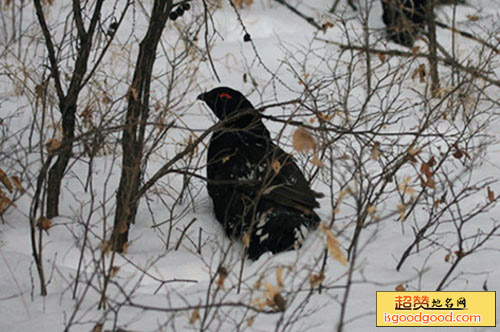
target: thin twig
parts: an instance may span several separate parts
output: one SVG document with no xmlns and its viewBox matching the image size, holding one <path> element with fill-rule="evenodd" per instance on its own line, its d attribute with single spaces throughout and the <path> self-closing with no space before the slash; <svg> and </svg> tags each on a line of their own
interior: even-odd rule
<svg viewBox="0 0 500 332">
<path fill-rule="evenodd" d="M 320 30 L 322 29 L 321 25 L 316 22 L 312 17 L 306 15 L 298 10 L 293 6 L 283 0 L 274 0 L 277 2 L 286 7 L 290 10 L 297 15 L 302 18 L 317 29 Z"/>
</svg>

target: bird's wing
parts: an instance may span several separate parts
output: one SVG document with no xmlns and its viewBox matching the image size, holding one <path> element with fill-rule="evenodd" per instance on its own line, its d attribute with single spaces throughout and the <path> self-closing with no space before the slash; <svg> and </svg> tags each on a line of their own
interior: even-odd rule
<svg viewBox="0 0 500 332">
<path fill-rule="evenodd" d="M 273 164 L 271 176 L 271 185 L 267 188 L 265 198 L 272 200 L 282 205 L 288 206 L 302 211 L 306 214 L 311 214 L 313 208 L 319 207 L 319 204 L 315 198 L 323 196 L 312 190 L 309 183 L 305 178 L 302 172 L 297 165 L 293 157 L 276 146 L 276 152 L 271 160 Z"/>
<path fill-rule="evenodd" d="M 316 199 L 322 195 L 312 190 L 308 182 L 292 156 L 275 145 L 268 136 L 263 138 L 244 134 L 242 138 L 235 134 L 224 134 L 216 137 L 210 144 L 209 151 L 208 178 L 214 182 L 210 184 L 208 189 L 218 187 L 220 191 L 224 188 L 246 196 L 255 198 L 260 191 L 261 198 L 267 201 L 270 206 L 277 204 L 295 209 L 309 215 L 319 204 Z"/>
<path fill-rule="evenodd" d="M 238 170 L 238 179 L 243 181 L 237 187 L 241 190 L 250 190 L 257 191 L 261 190 L 262 198 L 271 201 L 276 204 L 293 208 L 303 212 L 308 215 L 313 213 L 312 210 L 320 205 L 316 199 L 322 195 L 313 191 L 292 156 L 288 154 L 273 144 L 265 147 L 257 145 L 246 145 L 245 150 L 235 155 L 235 159 L 244 159 L 235 163 L 240 167 Z M 245 181 L 257 180 L 254 183 Z"/>
</svg>

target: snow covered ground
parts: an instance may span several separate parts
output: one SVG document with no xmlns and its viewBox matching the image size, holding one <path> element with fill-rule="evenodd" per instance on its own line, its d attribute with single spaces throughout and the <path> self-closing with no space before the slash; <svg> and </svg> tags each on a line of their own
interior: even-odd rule
<svg viewBox="0 0 500 332">
<path fill-rule="evenodd" d="M 91 331 L 102 324 L 103 330 L 158 331 L 335 331 L 345 306 L 344 331 L 369 331 L 375 328 L 376 291 L 394 291 L 399 284 L 408 290 L 435 290 L 456 259 L 458 232 L 452 213 L 443 215 L 442 224 L 433 224 L 428 241 L 416 246 L 399 271 L 395 269 L 402 255 L 415 239 L 414 233 L 426 222 L 427 205 L 418 206 L 405 222 L 398 219 L 396 190 L 379 204 L 374 220 L 361 231 L 348 295 L 345 294 L 350 268 L 329 257 L 324 270 L 323 290 L 311 286 L 311 275 L 318 276 L 323 265 L 326 236 L 319 230 L 311 233 L 301 250 L 261 257 L 257 262 L 241 261 L 242 244 L 230 242 L 213 216 L 211 203 L 202 180 L 194 178 L 184 191 L 182 174 L 170 174 L 161 180 L 141 202 L 136 223 L 131 229 L 131 243 L 126 255 L 108 255 L 101 250 L 102 240 L 108 238 L 113 220 L 115 197 L 120 174 L 121 156 L 117 141 L 111 141 L 108 153 L 94 157 L 91 170 L 85 157 L 73 161 L 63 186 L 60 214 L 43 235 L 43 260 L 49 295 L 40 297 L 39 281 L 31 252 L 29 214 L 35 181 L 41 166 L 39 152 L 29 152 L 30 143 L 36 151 L 39 136 L 31 137 L 28 124 L 41 115 L 34 115 L 30 95 L 41 78 L 44 48 L 29 38 L 23 38 L 31 75 L 21 74 L 21 58 L 15 48 L 2 53 L 0 70 L 1 158 L 5 163 L 0 166 L 7 174 L 22 173 L 26 192 L 0 218 L 0 331 Z M 214 117 L 195 99 L 198 94 L 220 84 L 241 90 L 256 106 L 303 97 L 307 106 L 314 98 L 304 92 L 305 84 L 319 84 L 329 76 L 338 76 L 339 87 L 330 82 L 318 94 L 318 109 L 327 111 L 333 107 L 329 103 L 347 88 L 346 73 L 352 72 L 354 86 L 346 97 L 356 119 L 366 98 L 363 57 L 351 62 L 353 54 L 323 40 L 361 45 L 363 34 L 360 15 L 341 2 L 335 15 L 327 13 L 333 1 L 287 1 L 319 22 L 330 22 L 334 25 L 324 33 L 276 2 L 258 0 L 241 10 L 241 18 L 254 43 L 243 42 L 244 31 L 233 9 L 225 0 L 212 15 L 209 29 L 217 31 L 210 54 L 221 83 L 217 82 L 209 61 L 191 60 L 198 69 L 191 89 L 177 101 L 176 128 L 166 135 L 164 144 L 149 157 L 146 180 L 185 144 L 190 137 L 213 125 Z M 484 111 L 468 127 L 464 116 L 438 121 L 430 127 L 444 135 L 457 131 L 482 132 L 468 142 L 478 146 L 488 140 L 487 147 L 471 157 L 471 162 L 450 162 L 444 172 L 455 185 L 445 188 L 450 198 L 452 189 L 487 181 L 491 192 L 500 194 L 498 181 L 500 90 L 489 85 L 477 106 Z M 393 106 L 406 110 L 399 121 L 386 125 L 382 130 L 405 131 L 419 124 L 428 105 L 415 104 L 426 92 L 426 84 L 410 77 L 420 62 L 373 56 L 374 82 L 381 82 L 374 101 L 367 102 L 367 112 L 379 112 L 378 105 L 389 105 L 392 93 L 398 98 Z M 119 32 L 118 41 L 97 73 L 96 80 L 118 105 L 115 113 L 98 115 L 104 120 L 119 123 L 130 78 L 138 44 L 145 25 L 140 5 L 135 5 L 135 15 Z M 500 231 L 496 231 L 483 246 L 463 259 L 443 286 L 445 291 L 500 290 Z M 312 185 L 326 194 L 317 212 L 327 225 L 332 217 L 331 190 L 337 201 L 341 182 L 350 186 L 351 192 L 339 208 L 333 230 L 345 254 L 353 238 L 354 196 L 365 180 L 343 179 L 344 174 L 335 174 L 335 187 L 325 181 L 327 170 Z M 499 33 L 500 1 L 480 0 L 456 8 L 457 27 L 483 37 L 493 30 Z M 488 210 L 471 218 L 462 228 L 466 252 L 500 223 L 499 208 L 493 204 Z M 380 3 L 361 0 L 359 6 L 373 5 L 368 19 L 374 48 L 406 49 L 385 40 Z M 171 80 L 167 56 L 160 56 L 155 66 L 158 77 L 153 84 L 152 105 L 165 102 L 165 82 Z M 467 65 L 480 65 L 476 42 L 457 36 L 456 51 L 459 58 L 472 57 Z M 177 31 L 170 21 L 164 35 L 164 55 L 182 51 L 183 43 L 173 45 L 174 36 L 188 28 L 179 19 Z M 462 200 L 457 217 L 487 203 L 488 192 L 471 189 L 472 195 Z M 291 127 L 271 120 L 265 122 L 286 150 L 291 151 Z M 339 140 L 335 171 L 348 170 L 353 165 L 339 158 L 360 142 Z M 49 18 L 61 33 L 66 16 L 57 1 L 50 10 Z M 108 306 L 98 309 L 104 282 L 103 269 L 116 268 L 106 291 Z M 31 5 L 26 6 L 22 23 L 35 35 L 38 26 Z M 204 176 L 205 145 L 199 147 L 191 170 Z M 284 313 L 264 302 L 275 291 L 287 301 Z M 403 139 L 392 146 L 390 137 L 381 144 L 381 153 L 408 148 Z M 449 24 L 453 15 L 451 7 L 437 9 L 437 18 Z M 265 113 L 277 117 L 297 111 L 294 107 L 272 108 Z M 451 49 L 452 32 L 439 28 L 438 39 Z M 500 68 L 498 54 L 487 68 L 497 82 Z M 388 77 L 404 77 L 404 85 L 384 89 Z M 366 161 L 366 173 L 380 171 L 377 160 Z M 310 173 L 314 169 L 303 155 L 297 157 Z M 194 1 L 191 15 L 203 12 L 203 6 Z M 419 166 L 403 168 L 401 178 L 412 173 Z M 426 153 L 439 153 L 431 138 Z M 496 328 L 461 328 L 465 331 L 492 331 Z M 450 71 L 442 68 L 443 81 L 450 82 Z M 48 125 L 45 135 L 51 136 L 55 130 Z M 310 113 L 296 119 L 307 121 L 312 117 Z M 81 100 L 91 100 L 90 92 L 85 92 Z M 181 82 L 173 91 L 181 91 L 186 82 Z M 55 107 L 48 117 L 59 118 Z M 220 265 L 229 273 L 222 279 Z M 341 108 L 342 102 L 334 99 L 335 108 Z M 204 48 L 204 40 L 198 40 L 198 47 Z M 336 119 L 339 129 L 346 123 Z M 416 42 L 425 51 L 425 42 Z M 143 4 L 148 10 L 151 0 Z M 411 69 L 403 72 L 395 67 Z"/>
</svg>

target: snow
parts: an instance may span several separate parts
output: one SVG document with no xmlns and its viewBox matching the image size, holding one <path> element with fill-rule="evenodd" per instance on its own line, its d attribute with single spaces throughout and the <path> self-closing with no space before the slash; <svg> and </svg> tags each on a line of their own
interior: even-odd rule
<svg viewBox="0 0 500 332">
<path fill-rule="evenodd" d="M 0 54 L 0 106 L 3 122 L 0 126 L 0 169 L 23 175 L 26 192 L 0 218 L 0 331 L 90 331 L 100 322 L 104 330 L 157 331 L 331 331 L 337 328 L 349 268 L 330 258 L 325 266 L 324 291 L 310 293 L 310 275 L 320 273 L 326 241 L 321 231 L 310 232 L 301 249 L 276 255 L 265 254 L 256 261 L 241 261 L 242 243 L 229 241 L 213 214 L 203 179 L 192 178 L 189 186 L 183 189 L 184 176 L 172 173 L 161 179 L 141 202 L 135 224 L 130 229 L 130 247 L 125 255 L 102 252 L 103 240 L 109 238 L 115 207 L 115 194 L 120 177 L 121 151 L 118 133 L 110 134 L 106 153 L 96 156 L 91 163 L 84 157 L 72 160 L 64 182 L 59 217 L 53 219 L 51 228 L 43 233 L 43 262 L 49 295 L 41 297 L 39 281 L 31 251 L 29 215 L 36 177 L 41 167 L 38 144 L 54 134 L 54 121 L 48 124 L 42 138 L 37 130 L 31 137 L 26 126 L 43 115 L 34 113 L 35 86 L 42 80 L 45 52 L 43 44 L 35 46 L 30 36 L 40 34 L 31 4 L 26 5 L 22 22 L 30 34 L 23 39 L 26 58 L 19 57 L 14 49 Z M 346 44 L 348 38 L 364 38 L 359 16 L 342 2 L 336 15 L 327 13 L 332 1 L 289 1 L 319 22 L 332 21 L 335 26 L 324 33 L 318 32 L 307 22 L 276 2 L 261 0 L 241 10 L 241 18 L 254 43 L 243 43 L 244 31 L 233 9 L 224 1 L 211 18 L 209 30 L 216 30 L 211 56 L 221 83 L 217 83 L 211 64 L 193 56 L 176 76 L 171 76 L 168 59 L 183 52 L 184 44 L 175 40 L 179 33 L 196 29 L 180 19 L 174 24 L 169 22 L 162 42 L 165 49 L 156 63 L 151 106 L 161 105 L 153 116 L 153 121 L 176 119 L 176 128 L 170 131 L 149 157 L 145 180 L 183 148 L 191 135 L 198 135 L 216 121 L 206 108 L 195 101 L 198 94 L 220 84 L 240 90 L 257 106 L 303 97 L 305 106 L 312 103 L 299 79 L 310 85 L 323 84 L 317 107 L 322 111 L 339 110 L 332 122 L 340 128 L 360 114 L 366 95 L 363 62 L 351 67 L 349 51 L 341 53 L 338 47 L 313 39 L 320 38 Z M 444 257 L 457 249 L 456 219 L 446 213 L 433 227 L 433 241 L 414 249 L 400 270 L 395 270 L 400 258 L 414 239 L 414 230 L 424 224 L 427 205 L 418 205 L 407 221 L 398 220 L 395 195 L 385 192 L 372 222 L 361 231 L 352 283 L 346 308 L 345 331 L 364 331 L 374 329 L 376 291 L 392 291 L 400 283 L 410 290 L 434 290 L 452 265 Z M 146 27 L 142 6 L 136 5 L 100 68 L 92 87 L 82 92 L 82 100 L 90 100 L 93 92 L 101 102 L 92 104 L 101 123 L 120 124 L 125 104 L 123 98 L 130 83 L 138 43 Z M 400 121 L 379 129 L 384 132 L 396 132 L 417 126 L 425 120 L 425 112 L 433 106 L 420 103 L 427 85 L 409 77 L 423 60 L 388 57 L 386 62 L 372 58 L 373 80 L 387 86 L 395 76 L 403 78 L 404 83 L 379 90 L 364 112 L 377 111 L 381 104 L 401 113 Z M 488 141 L 485 153 L 472 156 L 472 183 L 487 181 L 494 194 L 500 193 L 498 180 L 499 134 L 498 89 L 487 88 L 482 106 L 490 112 L 475 118 L 471 125 L 484 133 L 470 142 L 478 145 Z M 464 258 L 445 285 L 445 290 L 464 291 L 500 288 L 498 230 L 479 250 Z M 355 161 L 342 159 L 343 154 L 367 148 L 360 141 L 338 142 L 334 165 L 346 173 L 335 174 L 331 184 L 337 201 L 342 182 L 352 189 L 339 208 L 333 230 L 346 254 L 353 232 L 355 193 L 368 187 L 369 180 L 350 177 Z M 499 0 L 483 0 L 456 7 L 457 27 L 484 36 L 499 31 Z M 499 208 L 494 204 L 487 212 L 473 217 L 462 229 L 466 236 L 486 233 L 498 223 Z M 377 48 L 406 49 L 384 40 L 381 7 L 377 0 L 370 13 L 369 22 Z M 265 300 L 270 286 L 278 290 L 288 302 L 286 312 L 265 313 L 273 308 L 263 305 L 263 313 L 253 309 Z M 457 192 L 467 186 L 467 165 L 458 161 L 446 165 L 449 178 Z M 282 147 L 292 152 L 290 138 L 294 127 L 270 120 L 265 122 Z M 332 217 L 329 183 L 316 179 L 312 186 L 326 194 L 317 212 L 327 225 Z M 432 124 L 433 128 L 445 135 L 470 129 L 461 114 L 453 122 L 443 119 Z M 47 11 L 61 39 L 68 9 L 56 1 Z M 458 55 L 462 60 L 477 52 L 478 43 L 457 36 Z M 104 282 L 103 269 L 118 268 L 106 291 L 108 307 L 98 309 Z M 487 202 L 487 192 L 480 191 L 462 201 L 462 212 Z M 200 145 L 190 170 L 204 176 L 206 145 Z M 381 151 L 405 151 L 412 137 L 395 141 L 381 141 Z M 265 110 L 275 117 L 304 111 L 292 105 Z M 375 178 L 382 168 L 366 153 L 364 168 Z M 438 40 L 451 49 L 451 32 L 439 29 Z M 164 91 L 174 77 L 190 76 L 176 85 L 171 96 Z M 405 166 L 398 174 L 400 180 L 413 175 L 418 166 Z M 451 8 L 438 8 L 437 15 L 444 21 L 451 20 Z M 196 2 L 186 17 L 204 12 L 202 6 Z M 500 72 L 497 55 L 490 71 L 496 79 Z M 424 156 L 439 152 L 432 138 Z M 50 105 L 48 118 L 59 119 L 57 108 Z M 297 154 L 299 164 L 312 169 L 306 157 Z M 220 281 L 219 266 L 227 268 L 227 279 Z M 112 107 L 101 101 L 105 92 L 113 99 Z M 200 319 L 190 323 L 195 307 L 199 306 Z M 492 331 L 496 328 L 463 328 L 462 331 Z M 203 308 L 204 304 L 227 303 L 220 308 Z M 473 56 L 468 65 L 480 65 L 481 57 Z M 345 115 L 340 97 L 344 97 L 350 111 Z M 466 15 L 475 15 L 484 19 L 471 23 Z M 106 12 L 119 12 L 108 0 Z M 62 64 L 65 72 L 71 72 L 71 60 Z M 368 121 L 362 129 L 371 130 L 378 126 Z M 199 35 L 198 47 L 204 49 L 203 33 Z M 397 69 L 400 64 L 413 69 L 405 72 Z M 189 86 L 187 95 L 174 94 Z M 327 74 L 336 78 L 322 83 Z M 12 30 L 2 32 L 2 42 Z M 452 75 L 442 68 L 444 78 Z M 362 9 L 370 2 L 359 1 Z M 298 120 L 311 118 L 310 112 Z M 74 297 L 76 275 L 79 279 Z M 425 50 L 424 41 L 416 42 Z M 442 142 L 442 152 L 449 148 Z M 74 150 L 83 151 L 81 143 Z M 151 1 L 145 1 L 146 12 Z M 161 108 L 169 102 L 172 108 Z"/>
</svg>

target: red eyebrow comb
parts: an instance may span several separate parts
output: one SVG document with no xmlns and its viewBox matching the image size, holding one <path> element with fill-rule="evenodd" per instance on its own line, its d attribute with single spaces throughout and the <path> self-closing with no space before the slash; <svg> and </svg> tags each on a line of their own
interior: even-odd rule
<svg viewBox="0 0 500 332">
<path fill-rule="evenodd" d="M 230 99 L 233 97 L 228 93 L 221 93 L 220 95 L 219 93 L 219 98 L 225 98 Z"/>
</svg>

